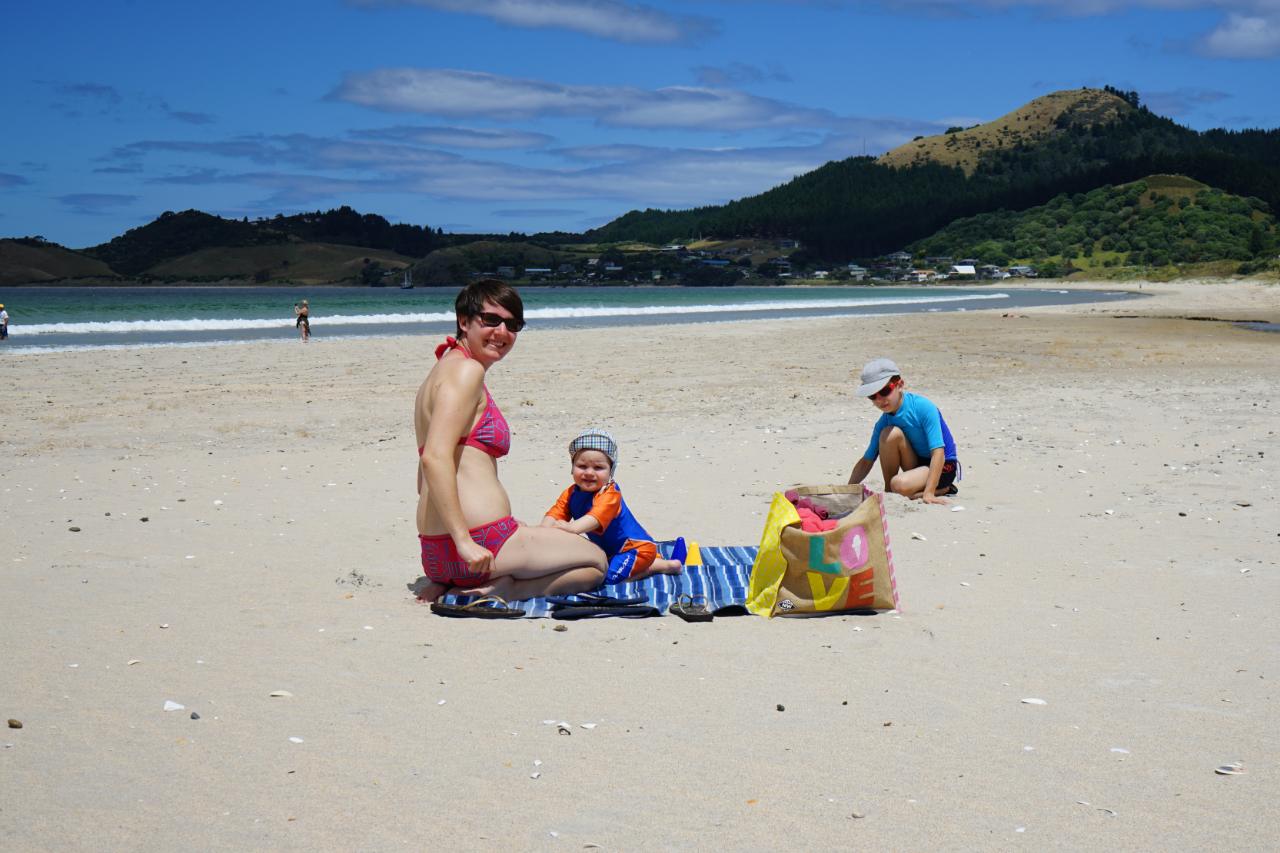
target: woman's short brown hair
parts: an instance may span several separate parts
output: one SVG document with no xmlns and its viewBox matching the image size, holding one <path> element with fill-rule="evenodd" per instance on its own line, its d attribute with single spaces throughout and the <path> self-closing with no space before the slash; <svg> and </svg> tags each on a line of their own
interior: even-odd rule
<svg viewBox="0 0 1280 853">
<path fill-rule="evenodd" d="M 523 302 L 517 290 L 505 282 L 495 278 L 487 278 L 474 281 L 463 288 L 458 294 L 455 301 L 455 308 L 458 336 L 462 335 L 460 324 L 464 319 L 477 316 L 484 311 L 484 302 L 491 302 L 509 311 L 517 322 L 523 325 Z"/>
</svg>

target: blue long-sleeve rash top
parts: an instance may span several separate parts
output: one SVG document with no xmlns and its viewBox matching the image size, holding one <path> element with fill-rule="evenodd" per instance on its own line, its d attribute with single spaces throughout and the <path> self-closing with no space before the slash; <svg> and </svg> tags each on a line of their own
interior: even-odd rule
<svg viewBox="0 0 1280 853">
<path fill-rule="evenodd" d="M 874 426 L 869 445 L 863 456 L 867 461 L 874 461 L 878 456 L 880 435 L 884 429 L 895 426 L 901 428 L 911 446 L 921 460 L 926 462 L 935 448 L 943 447 L 946 460 L 958 459 L 956 445 L 949 429 L 939 409 L 933 402 L 922 396 L 906 392 L 896 413 L 883 413 Z"/>
<path fill-rule="evenodd" d="M 566 489 L 546 515 L 564 521 L 575 520 L 590 513 L 599 523 L 600 529 L 587 534 L 588 539 L 598 545 L 611 558 L 619 552 L 628 540 L 655 541 L 634 517 L 623 499 L 617 483 L 611 482 L 596 493 L 585 492 L 573 484 Z"/>
</svg>

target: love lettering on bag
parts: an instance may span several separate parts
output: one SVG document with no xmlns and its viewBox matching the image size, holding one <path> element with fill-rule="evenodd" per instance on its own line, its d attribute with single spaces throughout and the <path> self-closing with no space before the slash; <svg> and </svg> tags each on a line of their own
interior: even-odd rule
<svg viewBox="0 0 1280 853">
<path fill-rule="evenodd" d="M 795 615 L 851 611 L 897 609 L 898 599 L 882 495 L 862 486 L 801 486 L 794 491 L 828 512 L 828 517 L 838 520 L 834 530 L 810 533 L 801 529 L 799 515 L 782 494 L 775 495 L 753 570 L 747 608 L 760 615 Z"/>
</svg>

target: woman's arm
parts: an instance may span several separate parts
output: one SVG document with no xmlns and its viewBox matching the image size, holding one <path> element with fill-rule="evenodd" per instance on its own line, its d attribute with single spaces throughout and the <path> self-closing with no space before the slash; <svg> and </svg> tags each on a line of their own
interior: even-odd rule
<svg viewBox="0 0 1280 853">
<path fill-rule="evenodd" d="M 429 427 L 420 461 L 422 476 L 428 490 L 428 499 L 435 508 L 447 532 L 453 540 L 460 556 L 468 562 L 473 571 L 482 572 L 491 569 L 492 554 L 471 539 L 458 495 L 456 453 L 458 443 L 468 430 L 483 395 L 483 368 L 474 361 L 455 360 L 443 374 L 433 394 L 425 394 L 420 404 L 427 409 L 422 414 Z"/>
</svg>

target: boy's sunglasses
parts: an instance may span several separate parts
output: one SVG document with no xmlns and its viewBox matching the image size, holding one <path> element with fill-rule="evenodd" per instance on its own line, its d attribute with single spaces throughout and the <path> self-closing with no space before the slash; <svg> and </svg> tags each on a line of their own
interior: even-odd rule
<svg viewBox="0 0 1280 853">
<path fill-rule="evenodd" d="M 524 320 L 504 317 L 495 313 L 487 312 L 483 312 L 476 315 L 482 325 L 489 328 L 495 328 L 500 325 L 505 325 L 508 331 L 514 334 L 520 332 L 526 325 Z"/>
<path fill-rule="evenodd" d="M 891 380 L 884 388 L 868 397 L 869 400 L 873 400 L 886 397 L 891 393 L 896 386 L 897 382 Z"/>
</svg>

